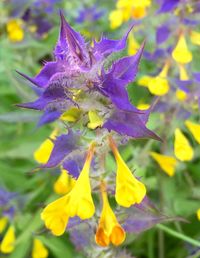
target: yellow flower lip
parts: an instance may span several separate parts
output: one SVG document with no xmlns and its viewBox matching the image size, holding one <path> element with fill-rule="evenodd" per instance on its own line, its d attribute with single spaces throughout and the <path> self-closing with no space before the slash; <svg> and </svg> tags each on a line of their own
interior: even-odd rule
<svg viewBox="0 0 200 258">
<path fill-rule="evenodd" d="M 102 247 L 106 247 L 111 243 L 116 246 L 117 246 L 123 243 L 125 239 L 126 235 L 125 231 L 124 230 L 118 222 L 116 217 L 110 206 L 106 190 L 106 186 L 104 182 L 102 180 L 101 185 L 101 192 L 103 204 L 103 206 L 100 218 L 98 227 L 95 235 L 95 239 L 96 243 Z"/>
<path fill-rule="evenodd" d="M 13 226 L 10 226 L 7 231 L 1 243 L 0 247 L 0 251 L 3 253 L 7 254 L 12 253 L 15 247 L 15 230 Z"/>
<path fill-rule="evenodd" d="M 33 244 L 32 254 L 32 258 L 47 258 L 48 256 L 48 251 L 47 249 L 42 242 L 38 239 L 34 239 Z"/>
<path fill-rule="evenodd" d="M 114 141 L 110 135 L 109 139 L 109 143 L 115 157 L 115 158 L 117 164 L 116 181 L 116 185 L 115 198 L 118 204 L 124 207 L 128 208 L 136 203 L 138 204 L 141 203 L 144 198 L 146 194 L 146 186 L 135 177 L 134 176 L 126 164 L 121 157 L 114 142 Z"/>
</svg>

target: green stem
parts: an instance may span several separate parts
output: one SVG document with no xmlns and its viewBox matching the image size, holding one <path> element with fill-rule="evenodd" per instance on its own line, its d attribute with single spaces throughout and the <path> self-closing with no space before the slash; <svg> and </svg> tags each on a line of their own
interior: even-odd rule
<svg viewBox="0 0 200 258">
<path fill-rule="evenodd" d="M 200 247 L 200 242 L 178 232 L 163 225 L 159 224 L 156 227 L 161 230 L 169 234 L 170 235 L 171 235 L 182 240 L 191 244 L 195 246 Z"/>
</svg>

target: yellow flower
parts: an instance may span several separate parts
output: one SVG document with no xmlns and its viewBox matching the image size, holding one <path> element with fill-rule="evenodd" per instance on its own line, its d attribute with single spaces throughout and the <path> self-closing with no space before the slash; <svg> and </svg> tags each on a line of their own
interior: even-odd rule
<svg viewBox="0 0 200 258">
<path fill-rule="evenodd" d="M 188 75 L 184 65 L 183 64 L 179 64 L 179 69 L 180 79 L 181 81 L 185 81 L 189 80 L 189 76 Z"/>
<path fill-rule="evenodd" d="M 158 163 L 162 170 L 168 174 L 170 176 L 174 176 L 175 172 L 175 168 L 177 163 L 176 159 L 173 157 L 160 154 L 155 152 L 151 152 L 150 154 L 154 160 Z"/>
<path fill-rule="evenodd" d="M 95 211 L 95 207 L 93 201 L 91 193 L 91 189 L 89 177 L 89 171 L 94 151 L 94 147 L 93 143 L 90 147 L 84 166 L 77 180 L 75 185 L 72 190 L 69 194 L 69 204 L 68 202 L 69 210 L 69 214 L 71 217 L 78 216 L 83 220 L 92 217 Z"/>
<path fill-rule="evenodd" d="M 197 211 L 197 217 L 199 221 L 200 219 L 200 207 Z"/>
<path fill-rule="evenodd" d="M 140 19 L 146 16 L 146 8 L 142 7 L 137 7 L 133 9 L 132 12 L 132 18 L 136 19 Z"/>
<path fill-rule="evenodd" d="M 90 121 L 87 125 L 87 127 L 91 129 L 96 129 L 97 127 L 101 127 L 103 124 L 103 120 L 98 114 L 96 111 L 90 111 L 88 112 L 89 120 Z"/>
<path fill-rule="evenodd" d="M 0 247 L 0 251 L 3 253 L 7 254 L 13 252 L 15 245 L 15 231 L 13 226 L 10 226 L 5 235 L 1 243 Z"/>
<path fill-rule="evenodd" d="M 2 233 L 6 227 L 8 222 L 8 218 L 7 217 L 4 217 L 0 218 L 0 233 Z"/>
<path fill-rule="evenodd" d="M 49 138 L 51 139 L 46 139 L 39 147 L 34 153 L 34 158 L 38 163 L 45 164 L 48 160 L 50 156 L 54 146 L 54 144 L 52 140 L 54 140 L 56 137 L 57 133 L 57 129 L 55 129 L 52 133 Z"/>
<path fill-rule="evenodd" d="M 168 93 L 168 92 L 170 88 L 167 78 L 166 78 L 168 73 L 169 67 L 169 63 L 167 62 L 158 76 L 154 77 L 151 77 L 148 84 L 148 88 L 151 93 L 158 96 L 162 96 Z"/>
<path fill-rule="evenodd" d="M 146 110 L 150 108 L 150 105 L 145 103 L 141 103 L 137 105 L 137 108 L 141 110 Z"/>
<path fill-rule="evenodd" d="M 47 258 L 48 256 L 48 251 L 47 249 L 42 242 L 38 239 L 34 239 L 33 244 L 32 254 L 32 258 Z"/>
<path fill-rule="evenodd" d="M 116 183 L 116 187 L 115 198 L 118 204 L 125 207 L 129 207 L 134 204 L 137 203 L 137 204 L 141 203 L 144 198 L 146 194 L 146 189 L 145 185 L 135 178 L 121 157 L 114 142 L 112 138 L 110 136 L 109 140 L 111 148 L 115 157 L 116 163 L 117 161 Z"/>
<path fill-rule="evenodd" d="M 186 123 L 185 124 L 189 130 L 192 134 L 196 141 L 200 144 L 200 124 L 197 124 L 192 122 L 188 120 L 184 122 Z"/>
<path fill-rule="evenodd" d="M 139 49 L 139 45 L 135 38 L 133 33 L 131 33 L 128 38 L 128 55 L 135 55 L 138 49 Z"/>
<path fill-rule="evenodd" d="M 79 118 L 81 114 L 81 110 L 75 107 L 72 107 L 61 115 L 60 118 L 63 121 L 72 122 L 76 122 Z"/>
<path fill-rule="evenodd" d="M 102 198 L 103 202 L 103 206 L 100 218 L 99 223 L 95 236 L 95 240 L 97 244 L 103 247 L 107 247 L 110 243 L 110 241 L 113 245 L 117 246 L 123 243 L 125 239 L 126 235 L 125 231 L 124 230 L 120 225 L 117 220 L 117 219 L 110 206 L 107 195 L 104 183 L 102 181 L 101 188 Z"/>
<path fill-rule="evenodd" d="M 180 36 L 177 44 L 172 53 L 172 56 L 174 60 L 178 63 L 182 64 L 186 64 L 192 61 L 192 54 L 189 50 L 187 46 L 187 44 L 185 38 L 183 34 L 180 35 L 182 36 Z"/>
<path fill-rule="evenodd" d="M 66 170 L 62 169 L 61 172 L 60 176 L 58 178 L 54 184 L 54 189 L 55 193 L 60 194 L 66 194 L 71 191 L 76 181 L 75 179 L 70 176 Z"/>
<path fill-rule="evenodd" d="M 123 14 L 121 10 L 116 10 L 112 11 L 109 15 L 109 17 L 110 25 L 111 29 L 115 29 L 121 26 L 123 22 Z"/>
<path fill-rule="evenodd" d="M 91 194 L 91 188 L 89 180 L 89 170 L 94 151 L 94 144 L 91 144 L 84 166 L 74 186 L 70 192 L 64 196 L 49 204 L 43 211 L 41 215 L 42 220 L 44 220 L 46 227 L 51 230 L 53 234 L 58 236 L 63 234 L 66 228 L 68 221 L 69 217 L 79 216 L 83 220 L 92 217 L 95 211 L 95 208 Z"/>
<path fill-rule="evenodd" d="M 22 21 L 19 19 L 14 19 L 16 20 L 11 20 L 7 23 L 6 27 L 8 35 L 9 40 L 13 42 L 19 42 L 23 40 L 24 38 L 24 32 L 22 28 Z"/>
<path fill-rule="evenodd" d="M 68 195 L 66 195 L 56 200 L 45 207 L 41 214 L 41 219 L 45 222 L 45 226 L 50 230 L 51 230 L 52 234 L 58 236 L 62 235 L 65 231 L 69 219 L 68 204 Z"/>
<path fill-rule="evenodd" d="M 191 31 L 190 36 L 191 42 L 196 45 L 200 45 L 200 33 L 195 31 Z"/>
<path fill-rule="evenodd" d="M 187 99 L 187 95 L 183 90 L 177 89 L 176 92 L 176 98 L 180 101 L 185 101 Z"/>
<path fill-rule="evenodd" d="M 175 131 L 175 135 L 174 150 L 175 156 L 181 161 L 188 161 L 192 160 L 194 155 L 193 150 L 189 142 L 182 132 L 181 131 L 181 130 L 177 128 Z"/>
</svg>

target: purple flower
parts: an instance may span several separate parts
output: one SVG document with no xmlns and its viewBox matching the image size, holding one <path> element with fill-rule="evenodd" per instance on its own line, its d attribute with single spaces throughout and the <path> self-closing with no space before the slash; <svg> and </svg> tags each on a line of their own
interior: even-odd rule
<svg viewBox="0 0 200 258">
<path fill-rule="evenodd" d="M 102 10 L 98 10 L 96 5 L 94 5 L 94 6 L 81 9 L 79 12 L 79 14 L 77 18 L 76 17 L 76 22 L 78 23 L 91 22 L 89 23 L 96 21 L 101 18 L 104 13 L 104 11 Z"/>
<path fill-rule="evenodd" d="M 44 114 L 39 123 L 40 124 L 53 121 L 57 118 L 71 106 L 75 106 L 79 108 L 84 112 L 84 107 L 89 104 L 92 98 L 98 105 L 104 103 L 103 114 L 105 122 L 103 127 L 109 130 L 115 130 L 116 132 L 137 138 L 149 137 L 159 139 L 154 133 L 147 129 L 145 125 L 148 119 L 142 119 L 150 115 L 142 111 L 138 110 L 129 100 L 128 93 L 126 87 L 130 83 L 135 79 L 143 50 L 144 43 L 134 56 L 125 57 L 115 61 L 112 65 L 108 65 L 108 57 L 114 53 L 123 50 L 126 46 L 127 38 L 132 26 L 128 31 L 120 40 L 111 40 L 104 37 L 98 42 L 94 41 L 92 46 L 85 42 L 83 37 L 77 32 L 72 29 L 66 21 L 61 12 L 61 25 L 59 38 L 54 50 L 55 61 L 47 62 L 39 74 L 33 78 L 31 78 L 21 73 L 20 74 L 41 90 L 41 95 L 33 102 L 22 104 L 18 106 L 44 111 Z M 79 99 L 78 92 L 81 92 L 81 99 Z M 124 121 L 128 118 L 130 121 Z M 132 125 L 132 131 L 129 130 Z"/>
<path fill-rule="evenodd" d="M 161 2 L 161 6 L 158 12 L 159 13 L 164 13 L 169 12 L 176 8 L 178 5 L 180 1 L 181 0 L 164 0 Z"/>
</svg>

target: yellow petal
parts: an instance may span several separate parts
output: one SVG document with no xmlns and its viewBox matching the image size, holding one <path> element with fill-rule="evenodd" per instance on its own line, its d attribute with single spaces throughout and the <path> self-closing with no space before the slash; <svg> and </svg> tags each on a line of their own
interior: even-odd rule
<svg viewBox="0 0 200 258">
<path fill-rule="evenodd" d="M 142 7 L 135 7 L 137 8 L 133 8 L 132 13 L 132 18 L 136 19 L 140 19 L 146 16 L 146 8 Z"/>
<path fill-rule="evenodd" d="M 6 28 L 8 33 L 8 37 L 10 41 L 15 42 L 19 42 L 23 40 L 24 38 L 24 32 L 22 28 L 22 26 L 23 22 L 19 19 L 14 19 L 16 20 L 11 20 L 7 23 Z"/>
<path fill-rule="evenodd" d="M 154 95 L 158 96 L 162 96 L 168 93 L 170 88 L 169 84 L 166 78 L 163 78 L 159 76 L 155 77 L 152 77 L 149 82 L 148 87 L 149 91 Z"/>
<path fill-rule="evenodd" d="M 199 221 L 200 219 L 200 207 L 197 211 L 197 217 Z"/>
<path fill-rule="evenodd" d="M 134 204 L 137 203 L 137 204 L 141 203 L 144 198 L 146 194 L 146 189 L 145 185 L 135 178 L 121 157 L 114 142 L 112 138 L 110 136 L 109 142 L 110 140 L 110 147 L 111 147 L 115 157 L 115 159 L 117 163 L 116 182 L 116 187 L 115 198 L 118 204 L 125 207 L 129 207 Z"/>
<path fill-rule="evenodd" d="M 93 201 L 91 193 L 91 189 L 89 177 L 89 171 L 94 151 L 94 147 L 93 143 L 90 147 L 84 166 L 75 184 L 75 185 L 69 194 L 69 205 L 68 203 L 70 217 L 79 216 L 82 220 L 87 219 L 93 216 L 95 211 L 95 207 Z"/>
<path fill-rule="evenodd" d="M 81 110 L 75 107 L 73 107 L 71 108 L 62 114 L 60 118 L 63 121 L 72 122 L 76 122 L 79 118 L 81 114 Z"/>
<path fill-rule="evenodd" d="M 13 252 L 15 245 L 15 230 L 13 226 L 10 226 L 5 235 L 1 243 L 0 247 L 0 251 L 3 253 L 7 254 Z"/>
<path fill-rule="evenodd" d="M 172 53 L 172 56 L 176 62 L 182 64 L 186 64 L 192 61 L 192 54 L 189 50 L 187 46 L 187 44 L 185 38 L 183 34 L 180 35 L 182 36 L 180 36 L 177 44 L 175 48 Z"/>
<path fill-rule="evenodd" d="M 123 14 L 121 10 L 115 10 L 111 12 L 109 16 L 110 25 L 111 29 L 115 29 L 121 26 L 123 22 Z"/>
<path fill-rule="evenodd" d="M 48 161 L 54 146 L 54 144 L 52 140 L 54 140 L 55 139 L 58 132 L 57 133 L 57 129 L 56 129 L 51 133 L 50 138 L 51 139 L 46 139 L 39 147 L 34 153 L 34 159 L 39 163 L 44 164 Z"/>
<path fill-rule="evenodd" d="M 97 244 L 103 247 L 109 246 L 110 242 L 114 245 L 117 246 L 123 243 L 125 239 L 126 235 L 125 231 L 124 230 L 120 225 L 118 222 L 116 217 L 110 206 L 107 195 L 104 182 L 102 182 L 101 187 L 102 198 L 103 202 L 103 206 L 100 218 L 99 223 L 95 236 L 95 240 Z"/>
<path fill-rule="evenodd" d="M 150 153 L 153 159 L 158 163 L 162 170 L 168 174 L 169 176 L 173 176 L 175 173 L 175 169 L 177 162 L 175 158 L 173 157 L 160 154 L 159 154 L 155 152 L 152 152 Z"/>
<path fill-rule="evenodd" d="M 189 142 L 182 132 L 181 131 L 181 130 L 177 128 L 175 131 L 175 135 L 174 150 L 175 156 L 181 161 L 188 161 L 192 160 L 194 155 L 193 150 Z"/>
<path fill-rule="evenodd" d="M 187 95 L 183 90 L 177 89 L 176 92 L 176 98 L 180 101 L 185 101 L 187 99 Z"/>
<path fill-rule="evenodd" d="M 137 105 L 137 108 L 141 110 L 146 110 L 150 108 L 150 105 L 145 103 L 141 103 Z"/>
<path fill-rule="evenodd" d="M 51 230 L 52 234 L 59 236 L 63 234 L 64 233 L 67 226 L 68 221 L 69 217 L 68 206 L 68 202 L 69 198 L 68 195 L 66 195 L 56 200 L 45 207 L 41 214 L 41 218 L 44 222 L 46 227 L 50 230 Z"/>
<path fill-rule="evenodd" d="M 33 244 L 32 254 L 32 258 L 47 258 L 48 256 L 48 251 L 47 249 L 42 242 L 38 239 L 34 239 Z"/>
<path fill-rule="evenodd" d="M 60 176 L 58 178 L 54 184 L 54 189 L 55 193 L 60 194 L 66 194 L 71 191 L 76 181 L 76 180 L 71 177 L 66 170 L 62 169 L 61 172 Z"/>
<path fill-rule="evenodd" d="M 101 127 L 103 124 L 103 120 L 98 114 L 96 111 L 90 111 L 88 112 L 89 120 L 90 121 L 87 125 L 87 127 L 91 129 L 96 129 L 97 127 Z"/>
<path fill-rule="evenodd" d="M 191 42 L 196 45 L 200 45 L 200 33 L 195 31 L 191 31 L 190 36 Z"/>
<path fill-rule="evenodd" d="M 128 55 L 135 55 L 140 46 L 139 45 L 135 38 L 133 33 L 131 33 L 128 38 Z"/>
<path fill-rule="evenodd" d="M 188 120 L 184 122 L 186 123 L 185 124 L 189 130 L 192 134 L 196 141 L 200 144 L 200 124 L 197 124 Z"/>
<path fill-rule="evenodd" d="M 7 217 L 4 217 L 0 218 L 0 233 L 2 233 L 6 227 L 8 222 L 8 218 Z"/>
</svg>

